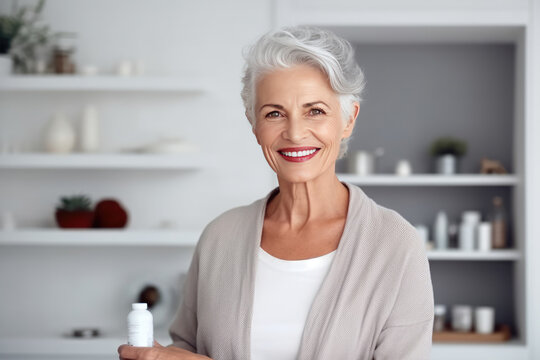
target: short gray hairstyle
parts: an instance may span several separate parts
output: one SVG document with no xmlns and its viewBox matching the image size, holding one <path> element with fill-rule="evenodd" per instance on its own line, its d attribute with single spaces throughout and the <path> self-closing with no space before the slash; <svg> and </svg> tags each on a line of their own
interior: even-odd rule
<svg viewBox="0 0 540 360">
<path fill-rule="evenodd" d="M 327 75 L 332 88 L 338 96 L 341 108 L 342 119 L 345 123 L 351 115 L 353 102 L 362 102 L 361 94 L 365 86 L 364 74 L 355 60 L 354 49 L 348 41 L 329 31 L 313 26 L 301 25 L 303 26 L 286 27 L 270 31 L 259 38 L 256 43 L 243 49 L 243 56 L 245 60 L 244 73 L 242 80 L 243 86 L 241 94 L 248 119 L 254 128 L 256 117 L 254 106 L 256 97 L 256 83 L 261 76 L 274 70 L 303 64 L 312 66 L 317 68 Z M 350 137 L 342 140 L 338 159 L 343 157 L 346 153 Z"/>
</svg>

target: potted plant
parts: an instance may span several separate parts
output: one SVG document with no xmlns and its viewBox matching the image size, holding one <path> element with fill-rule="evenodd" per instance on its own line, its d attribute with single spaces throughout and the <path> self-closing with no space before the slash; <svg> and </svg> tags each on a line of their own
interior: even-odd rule
<svg viewBox="0 0 540 360">
<path fill-rule="evenodd" d="M 12 59 L 10 53 L 12 43 L 22 25 L 22 14 L 19 13 L 15 15 L 0 15 L 0 76 L 5 76 L 9 75 L 12 71 Z"/>
<path fill-rule="evenodd" d="M 435 140 L 432 144 L 430 150 L 432 156 L 436 157 L 436 169 L 438 174 L 455 174 L 457 171 L 457 160 L 465 154 L 467 150 L 467 143 L 454 137 L 447 136 L 445 137 L 441 137 Z"/>
<path fill-rule="evenodd" d="M 94 212 L 91 207 L 91 200 L 86 195 L 75 195 L 73 196 L 61 197 L 61 205 L 57 206 L 55 215 L 58 226 L 62 228 L 91 228 L 94 220 Z"/>
</svg>

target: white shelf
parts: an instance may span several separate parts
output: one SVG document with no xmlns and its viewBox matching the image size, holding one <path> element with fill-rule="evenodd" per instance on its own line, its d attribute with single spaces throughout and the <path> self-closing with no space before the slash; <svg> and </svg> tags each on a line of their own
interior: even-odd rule
<svg viewBox="0 0 540 360">
<path fill-rule="evenodd" d="M 510 340 L 509 342 L 493 344 L 455 343 L 448 344 L 444 343 L 433 343 L 431 354 L 431 359 L 438 360 L 453 360 L 457 359 L 464 360 L 488 359 L 493 360 L 528 360 L 530 359 L 527 347 L 522 342 L 515 340 Z"/>
<path fill-rule="evenodd" d="M 457 250 L 431 250 L 426 252 L 429 260 L 438 260 L 445 261 L 443 260 L 470 261 L 514 261 L 523 258 L 519 250 L 497 249 L 485 252 L 479 251 L 464 251 L 455 249 Z"/>
<path fill-rule="evenodd" d="M 89 154 L 83 153 L 61 154 L 35 153 L 16 153 L 12 154 L 0 154 L 0 169 L 158 169 L 185 170 L 201 168 L 206 164 L 205 156 L 199 153 L 172 154 L 120 153 L 105 153 Z"/>
<path fill-rule="evenodd" d="M 408 176 L 403 176 L 380 174 L 361 176 L 353 174 L 341 173 L 337 175 L 340 180 L 360 185 L 385 186 L 513 186 L 519 184 L 519 178 L 515 175 L 494 175 L 472 174 L 441 175 L 435 174 L 415 174 Z"/>
<path fill-rule="evenodd" d="M 118 359 L 117 349 L 121 345 L 127 343 L 127 332 L 124 336 L 119 334 L 105 335 L 101 337 L 84 339 L 80 338 L 59 337 L 46 336 L 48 337 L 10 337 L 0 338 L 0 358 L 4 359 L 6 355 L 15 355 L 19 356 L 30 355 L 58 356 L 75 355 L 85 356 L 88 355 L 106 355 L 117 356 L 112 358 Z M 161 345 L 166 346 L 171 344 L 172 340 L 166 331 L 161 330 L 156 332 L 154 337 Z"/>
<path fill-rule="evenodd" d="M 23 246 L 171 246 L 188 247 L 195 246 L 200 236 L 201 231 L 183 231 L 176 229 L 70 229 L 51 228 L 49 229 L 40 228 L 28 229 L 4 230 L 0 231 L 0 245 Z"/>
<path fill-rule="evenodd" d="M 197 93 L 201 93 L 205 91 L 205 85 L 200 81 L 195 81 L 190 79 L 175 77 L 142 77 L 102 76 L 60 75 L 13 75 L 0 78 L 0 91 L 105 91 L 136 91 L 143 92 L 148 91 Z"/>
</svg>

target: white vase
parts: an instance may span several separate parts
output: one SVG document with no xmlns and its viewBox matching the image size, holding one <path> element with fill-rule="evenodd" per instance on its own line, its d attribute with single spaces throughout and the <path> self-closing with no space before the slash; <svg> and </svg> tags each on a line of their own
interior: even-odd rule
<svg viewBox="0 0 540 360">
<path fill-rule="evenodd" d="M 76 137 L 75 131 L 71 123 L 64 113 L 58 111 L 51 119 L 48 124 L 45 135 L 45 149 L 47 152 L 58 153 L 69 153 L 74 149 Z"/>
<path fill-rule="evenodd" d="M 449 175 L 454 174 L 458 171 L 456 171 L 457 165 L 457 159 L 455 155 L 449 154 L 445 154 L 447 155 L 442 155 L 437 157 L 437 173 L 442 174 Z"/>
<path fill-rule="evenodd" d="M 97 110 L 95 107 L 96 106 L 88 105 L 84 108 L 81 120 L 79 137 L 80 143 L 79 145 L 82 152 L 97 152 L 99 149 L 99 120 Z"/>
<path fill-rule="evenodd" d="M 0 54 L 0 77 L 6 76 L 10 76 L 12 74 L 13 62 L 11 56 L 8 54 Z"/>
</svg>

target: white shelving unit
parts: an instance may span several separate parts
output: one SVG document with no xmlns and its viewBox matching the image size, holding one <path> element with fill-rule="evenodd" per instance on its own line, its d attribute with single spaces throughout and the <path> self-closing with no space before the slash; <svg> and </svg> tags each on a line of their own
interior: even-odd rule
<svg viewBox="0 0 540 360">
<path fill-rule="evenodd" d="M 502 266 L 513 268 L 513 287 L 502 291 L 513 291 L 514 306 L 513 310 L 518 337 L 502 344 L 434 344 L 431 358 L 435 360 L 458 359 L 535 359 L 540 357 L 540 347 L 535 342 L 540 332 L 535 316 L 539 316 L 538 299 L 540 292 L 540 281 L 536 280 L 534 269 L 538 272 L 536 257 L 531 251 L 540 249 L 535 244 L 538 237 L 534 217 L 538 211 L 536 203 L 531 197 L 539 195 L 535 166 L 530 159 L 535 159 L 539 149 L 534 143 L 539 134 L 537 115 L 538 108 L 532 94 L 533 84 L 538 84 L 540 77 L 531 75 L 534 64 L 533 57 L 540 55 L 538 40 L 540 33 L 540 5 L 535 1 L 488 3 L 476 1 L 459 4 L 448 1 L 433 3 L 412 0 L 405 5 L 399 2 L 351 1 L 344 0 L 331 5 L 327 2 L 316 0 L 276 0 L 275 27 L 294 25 L 313 25 L 331 29 L 356 44 L 405 44 L 409 43 L 440 44 L 483 44 L 512 43 L 515 49 L 514 80 L 514 107 L 511 121 L 513 130 L 512 147 L 512 161 L 515 173 L 506 175 L 462 174 L 450 177 L 431 174 L 416 174 L 406 177 L 387 175 L 357 176 L 353 174 L 338 174 L 340 180 L 368 187 L 378 187 L 378 193 L 385 191 L 384 187 L 427 187 L 431 188 L 444 187 L 506 187 L 512 202 L 514 229 L 515 249 L 495 250 L 489 252 L 427 251 L 430 262 L 475 262 L 489 266 L 499 266 L 491 262 L 506 262 Z M 453 265 L 442 266 L 447 270 Z"/>
<path fill-rule="evenodd" d="M 204 92 L 206 88 L 203 81 L 197 80 L 173 77 L 141 77 L 103 76 L 59 75 L 14 75 L 0 78 L 0 92 L 58 91 L 117 91 L 170 92 L 191 93 L 195 94 Z"/>
<path fill-rule="evenodd" d="M 0 154 L 0 169 L 101 169 L 116 169 L 177 170 L 190 170 L 199 169 L 205 166 L 209 162 L 205 155 L 198 153 L 166 154 L 130 153 L 103 153 L 87 154 L 83 153 L 61 154 L 33 153 L 20 153 L 16 154 Z"/>
<path fill-rule="evenodd" d="M 166 246 L 189 247 L 195 246 L 200 236 L 201 231 L 185 231 L 178 229 L 62 229 L 56 228 L 44 229 L 34 228 L 36 229 L 5 230 L 0 232 L 0 245 L 21 246 L 124 246 L 128 247 L 135 246 Z"/>
<path fill-rule="evenodd" d="M 191 171 L 208 167 L 212 159 L 211 155 L 195 150 L 177 154 L 131 152 L 54 154 L 46 153 L 0 153 L 0 173 L 25 170 L 51 171 L 61 169 L 74 172 L 86 170 L 109 170 L 100 176 L 106 176 L 112 171 L 139 170 L 161 172 Z M 175 228 L 78 229 L 42 228 L 20 228 L 12 230 L 0 230 L 0 248 L 21 249 L 52 247 L 101 247 L 105 249 L 112 247 L 132 248 L 137 247 L 160 247 L 193 248 L 199 239 L 201 231 Z M 182 96 L 200 95 L 206 91 L 205 81 L 173 77 L 138 77 L 55 75 L 40 76 L 21 75 L 0 78 L 0 94 L 53 93 L 63 97 L 66 92 L 74 92 L 83 96 L 90 92 L 109 93 L 166 93 Z M 0 358 L 5 359 L 23 358 L 40 360 L 49 359 L 118 359 L 117 349 L 120 344 L 126 343 L 126 334 L 106 333 L 101 337 L 94 339 L 77 339 L 60 336 L 56 337 L 21 337 L 0 339 Z M 165 345 L 171 342 L 165 330 L 156 329 L 155 339 Z M 130 181 L 137 181 L 134 177 L 130 175 Z"/>
<path fill-rule="evenodd" d="M 515 175 L 492 175 L 470 174 L 445 175 L 431 174 L 416 174 L 408 176 L 384 175 L 377 175 L 361 176 L 342 173 L 337 175 L 340 180 L 360 185 L 375 186 L 513 186 L 519 183 L 519 177 Z"/>
</svg>

